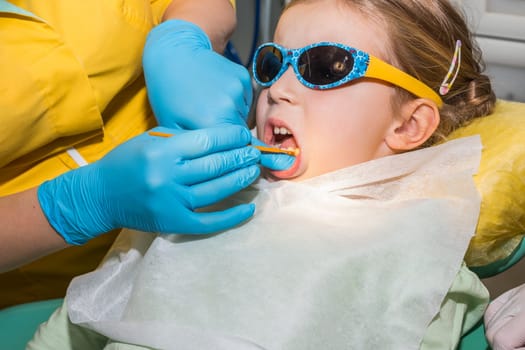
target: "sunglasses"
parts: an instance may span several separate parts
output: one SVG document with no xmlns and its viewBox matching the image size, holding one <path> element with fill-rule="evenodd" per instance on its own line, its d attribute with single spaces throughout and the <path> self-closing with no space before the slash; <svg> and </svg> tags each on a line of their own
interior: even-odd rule
<svg viewBox="0 0 525 350">
<path fill-rule="evenodd" d="M 253 67 L 253 76 L 257 83 L 264 87 L 268 87 L 275 83 L 284 73 L 291 64 L 298 80 L 307 87 L 313 89 L 331 89 L 363 77 L 374 78 L 391 83 L 404 89 L 421 98 L 427 98 L 435 102 L 440 108 L 443 104 L 441 97 L 428 86 L 421 81 L 376 57 L 358 49 L 337 43 L 327 42 L 320 42 L 298 49 L 288 49 L 274 43 L 267 43 L 260 46 L 254 54 Z"/>
</svg>

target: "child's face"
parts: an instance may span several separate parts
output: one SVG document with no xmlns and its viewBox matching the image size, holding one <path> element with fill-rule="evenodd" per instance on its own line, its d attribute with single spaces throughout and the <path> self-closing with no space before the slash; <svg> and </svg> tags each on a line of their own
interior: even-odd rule
<svg viewBox="0 0 525 350">
<path fill-rule="evenodd" d="M 391 154 L 392 150 L 385 144 L 385 135 L 393 129 L 394 112 L 392 102 L 394 88 L 386 83 L 370 79 L 360 79 L 334 89 L 320 91 L 307 88 L 298 81 L 291 66 L 282 77 L 270 87 L 262 91 L 257 103 L 256 114 L 258 137 L 269 145 L 280 143 L 275 140 L 274 128 L 287 130 L 293 135 L 281 144 L 281 148 L 296 147 L 301 150 L 293 166 L 289 170 L 271 173 L 275 178 L 301 180 Z M 322 41 L 337 42 L 363 50 L 388 62 L 382 49 L 387 39 L 386 35 L 378 25 L 366 19 L 363 15 L 333 1 L 317 1 L 312 3 L 296 5 L 288 9 L 280 18 L 275 34 L 275 42 L 287 48 L 300 48 L 310 44 Z"/>
</svg>

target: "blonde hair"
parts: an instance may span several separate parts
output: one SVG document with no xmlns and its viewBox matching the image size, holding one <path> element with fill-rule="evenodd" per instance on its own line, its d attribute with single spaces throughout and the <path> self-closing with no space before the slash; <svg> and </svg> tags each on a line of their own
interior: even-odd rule
<svg viewBox="0 0 525 350">
<path fill-rule="evenodd" d="M 485 68 L 480 49 L 474 41 L 463 14 L 447 0 L 332 0 L 339 4 L 343 4 L 359 11 L 364 15 L 384 26 L 385 32 L 389 37 L 385 50 L 389 55 L 392 64 L 420 80 L 437 92 L 449 69 L 457 40 L 462 41 L 460 70 L 452 88 L 443 98 L 444 104 L 440 111 L 440 122 L 436 131 L 423 146 L 428 146 L 444 139 L 453 131 L 475 118 L 490 114 L 493 110 L 496 100 L 489 78 L 483 72 Z M 397 105 L 415 96 L 398 87 Z M 292 0 L 288 7 L 303 3 L 315 2 L 320 0 Z"/>
</svg>

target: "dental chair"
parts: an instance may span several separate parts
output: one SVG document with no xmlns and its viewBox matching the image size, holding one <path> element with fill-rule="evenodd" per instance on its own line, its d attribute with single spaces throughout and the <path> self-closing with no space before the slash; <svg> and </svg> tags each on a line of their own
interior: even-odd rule
<svg viewBox="0 0 525 350">
<path fill-rule="evenodd" d="M 47 320 L 54 310 L 58 308 L 63 303 L 61 298 L 28 303 L 10 307 L 0 310 L 0 349 L 21 350 L 25 349 L 26 345 L 32 337 L 39 325 Z"/>
<path fill-rule="evenodd" d="M 525 103 L 499 101 L 493 114 L 475 121 L 451 134 L 451 138 L 463 137 L 477 134 L 481 135 L 483 150 L 480 168 L 474 179 L 482 198 L 479 220 L 475 235 L 465 256 L 465 260 L 470 269 L 483 279 L 494 276 L 505 271 L 519 261 L 525 254 L 525 243 L 523 239 L 525 232 Z M 483 350 L 490 349 L 485 339 L 483 323 L 481 322 L 464 336 L 458 349 L 463 350 Z"/>
<path fill-rule="evenodd" d="M 480 278 L 486 278 L 491 277 L 503 272 L 518 262 L 525 254 L 525 240 L 522 239 L 518 247 L 506 258 L 500 261 L 495 262 L 485 266 L 475 268 L 471 266 L 471 270 L 475 272 Z M 483 324 L 483 320 L 482 320 L 466 334 L 462 338 L 457 350 L 491 350 L 490 346 L 489 346 L 485 337 L 485 329 Z"/>
<path fill-rule="evenodd" d="M 525 181 L 525 103 L 498 101 L 495 112 L 491 115 L 477 120 L 453 133 L 450 138 L 456 138 L 478 134 L 482 137 L 483 151 L 479 171 L 474 180 L 482 198 L 481 210 L 476 233 L 466 254 L 465 260 L 472 271 L 482 278 L 490 277 L 503 272 L 520 260 L 525 253 Z M 24 349 L 27 343 L 31 339 L 39 324 L 46 321 L 54 310 L 62 303 L 62 299 L 53 299 L 19 305 L 0 310 L 0 348 L 12 350 Z M 484 328 L 482 321 L 463 337 L 458 347 L 459 350 L 490 350 L 484 334 Z"/>
</svg>

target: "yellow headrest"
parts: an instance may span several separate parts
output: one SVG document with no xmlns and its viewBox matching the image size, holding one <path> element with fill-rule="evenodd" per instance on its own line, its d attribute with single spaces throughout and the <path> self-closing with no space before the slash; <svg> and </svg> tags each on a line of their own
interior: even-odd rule
<svg viewBox="0 0 525 350">
<path fill-rule="evenodd" d="M 481 210 L 476 233 L 470 244 L 465 259 L 469 266 L 483 266 L 505 258 L 510 255 L 520 242 L 525 233 L 525 103 L 510 102 L 499 100 L 493 114 L 476 120 L 470 124 L 457 130 L 450 135 L 449 139 L 480 134 L 483 146 L 482 156 L 479 171 L 474 179 L 482 198 Z"/>
</svg>

